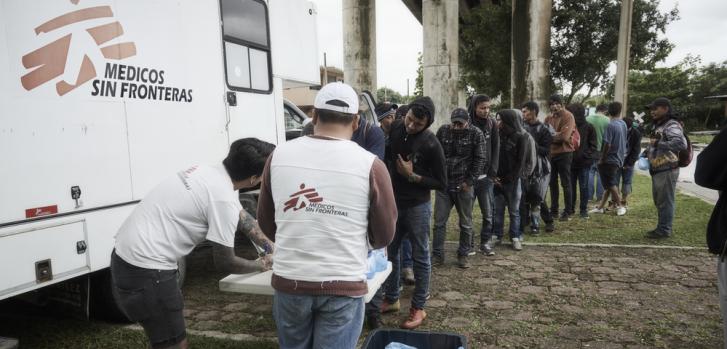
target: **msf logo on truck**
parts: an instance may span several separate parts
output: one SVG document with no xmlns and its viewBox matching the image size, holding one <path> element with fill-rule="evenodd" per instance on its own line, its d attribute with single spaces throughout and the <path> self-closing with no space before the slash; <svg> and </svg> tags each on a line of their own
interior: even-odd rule
<svg viewBox="0 0 727 349">
<path fill-rule="evenodd" d="M 75 34 L 85 35 L 80 33 L 70 33 L 42 47 L 23 56 L 21 61 L 26 69 L 35 69 L 21 77 L 21 83 L 26 90 L 31 90 L 61 76 L 65 71 L 72 39 Z M 103 46 L 110 41 L 124 34 L 123 28 L 117 20 L 110 23 L 86 29 L 85 32 L 92 37 L 104 57 L 108 59 L 121 60 L 136 55 L 136 45 L 132 42 L 125 42 Z M 114 15 L 110 6 L 97 6 L 73 11 L 52 19 L 35 28 L 36 35 L 43 33 L 49 33 L 76 23 L 95 19 L 106 18 L 113 20 Z M 96 77 L 97 73 L 93 63 L 87 54 L 84 55 L 76 81 L 69 82 L 62 80 L 56 83 L 56 91 L 60 97 Z M 70 2 L 77 4 L 78 0 Z"/>
<path fill-rule="evenodd" d="M 96 6 L 69 12 L 54 18 L 35 28 L 36 36 L 45 33 L 56 33 L 70 25 L 93 20 L 108 19 L 109 23 L 95 26 L 76 32 L 68 33 L 44 46 L 22 56 L 23 67 L 30 71 L 20 78 L 23 87 L 29 91 L 60 77 L 66 73 L 70 47 L 84 47 L 78 43 L 79 35 L 90 35 L 95 45 L 86 46 L 77 76 L 70 82 L 63 78 L 55 84 L 57 95 L 62 96 L 91 81 L 91 97 L 110 97 L 179 102 L 192 102 L 192 89 L 177 88 L 165 85 L 165 70 L 107 62 L 101 69 L 104 78 L 97 78 L 98 67 L 89 56 L 88 50 L 100 50 L 101 55 L 108 60 L 121 61 L 137 54 L 136 44 L 130 41 L 118 42 L 125 32 L 122 25 L 114 19 L 114 14 L 110 6 Z M 70 0 L 75 6 L 80 0 Z M 72 41 L 77 44 L 72 46 Z"/>
</svg>

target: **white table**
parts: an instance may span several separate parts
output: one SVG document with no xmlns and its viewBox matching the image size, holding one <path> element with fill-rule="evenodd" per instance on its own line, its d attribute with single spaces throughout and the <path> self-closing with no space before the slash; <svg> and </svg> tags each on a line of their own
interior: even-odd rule
<svg viewBox="0 0 727 349">
<path fill-rule="evenodd" d="M 260 273 L 240 274 L 233 274 L 226 277 L 219 281 L 219 287 L 221 291 L 226 292 L 266 295 L 274 295 L 274 290 L 271 285 L 272 270 Z M 391 262 L 387 262 L 386 270 L 376 273 L 372 279 L 367 280 L 368 292 L 364 297 L 364 302 L 369 302 L 388 277 L 392 270 L 392 266 Z"/>
</svg>

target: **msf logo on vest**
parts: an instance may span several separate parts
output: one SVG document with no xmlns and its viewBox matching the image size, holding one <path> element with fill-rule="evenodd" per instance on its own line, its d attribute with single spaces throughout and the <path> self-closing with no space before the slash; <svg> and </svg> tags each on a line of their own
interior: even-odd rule
<svg viewBox="0 0 727 349">
<path fill-rule="evenodd" d="M 301 182 L 298 192 L 291 194 L 289 200 L 285 202 L 284 212 L 286 212 L 290 209 L 293 209 L 293 211 L 297 211 L 305 208 L 311 204 L 321 203 L 324 199 L 316 192 L 315 188 L 310 188 L 306 189 L 305 184 Z"/>
<path fill-rule="evenodd" d="M 298 191 L 290 195 L 290 199 L 284 203 L 284 213 L 291 209 L 295 212 L 304 209 L 304 212 L 310 214 L 321 214 L 348 217 L 349 213 L 346 211 L 336 209 L 336 205 L 325 204 L 322 198 L 315 188 L 306 188 L 305 184 L 301 183 Z"/>
<path fill-rule="evenodd" d="M 124 34 L 123 28 L 119 22 L 114 20 L 114 14 L 110 6 L 98 6 L 84 8 L 66 13 L 39 25 L 34 31 L 37 37 L 42 34 L 59 36 L 59 38 L 23 56 L 22 63 L 25 68 L 31 71 L 21 77 L 22 86 L 29 91 L 61 76 L 66 73 L 70 47 L 84 47 L 77 43 L 87 35 L 94 41 L 102 56 L 108 59 L 121 60 L 136 55 L 136 45 L 132 42 L 111 42 Z M 87 52 L 79 52 L 83 57 L 79 67 L 72 67 L 79 72 L 71 81 L 67 81 L 63 78 L 55 84 L 57 95 L 62 96 L 89 81 L 97 76 L 96 69 Z M 67 28 L 73 24 L 99 20 L 106 19 L 107 23 L 79 30 L 77 26 L 71 30 Z M 80 0 L 70 0 L 73 5 L 78 5 Z"/>
</svg>

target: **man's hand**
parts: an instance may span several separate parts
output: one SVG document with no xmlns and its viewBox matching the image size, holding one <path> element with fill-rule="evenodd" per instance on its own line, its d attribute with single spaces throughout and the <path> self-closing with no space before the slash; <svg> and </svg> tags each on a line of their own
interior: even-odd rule
<svg viewBox="0 0 727 349">
<path fill-rule="evenodd" d="M 404 160 L 401 155 L 402 154 L 398 154 L 396 164 L 397 168 L 397 172 L 401 175 L 405 177 L 409 177 L 413 172 L 413 164 L 411 160 Z"/>
<path fill-rule="evenodd" d="M 469 191 L 470 187 L 470 186 L 467 182 L 463 182 L 460 186 L 460 191 L 465 192 Z"/>
<path fill-rule="evenodd" d="M 263 256 L 259 259 L 259 261 L 261 266 L 261 270 L 262 272 L 267 271 L 272 269 L 273 261 L 273 256 L 272 254 L 268 254 Z"/>
</svg>

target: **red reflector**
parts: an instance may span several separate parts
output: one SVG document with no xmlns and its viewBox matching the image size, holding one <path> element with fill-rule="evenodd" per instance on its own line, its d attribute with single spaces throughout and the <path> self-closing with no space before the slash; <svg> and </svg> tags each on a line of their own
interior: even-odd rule
<svg viewBox="0 0 727 349">
<path fill-rule="evenodd" d="M 36 217 L 49 215 L 58 213 L 58 209 L 57 205 L 54 205 L 50 206 L 40 207 L 28 209 L 25 210 L 25 214 L 26 218 L 32 218 Z"/>
</svg>

